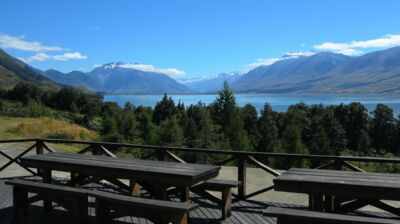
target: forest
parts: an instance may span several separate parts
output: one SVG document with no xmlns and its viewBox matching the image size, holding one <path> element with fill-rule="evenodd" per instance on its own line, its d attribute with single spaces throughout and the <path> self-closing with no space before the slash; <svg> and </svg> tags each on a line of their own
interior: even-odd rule
<svg viewBox="0 0 400 224">
<path fill-rule="evenodd" d="M 166 95 L 153 108 L 133 105 L 128 103 L 122 108 L 115 103 L 103 102 L 101 96 L 85 92 L 68 86 L 58 90 L 47 90 L 25 83 L 21 83 L 12 89 L 0 91 L 0 110 L 1 116 L 42 117 L 51 117 L 69 121 L 95 131 L 99 134 L 101 141 L 155 145 L 206 148 L 225 150 L 311 154 L 332 155 L 347 154 L 365 156 L 398 156 L 400 152 L 400 121 L 391 108 L 383 104 L 378 104 L 375 110 L 369 113 L 363 105 L 357 102 L 332 106 L 298 104 L 290 106 L 287 112 L 277 112 L 266 102 L 263 110 L 258 111 L 250 104 L 240 107 L 236 103 L 234 94 L 226 83 L 213 103 L 206 105 L 200 102 L 195 105 L 186 106 L 180 102 L 175 102 Z M 206 156 L 198 158 L 192 155 L 188 160 L 208 160 L 213 159 Z M 65 134 L 59 138 L 69 138 Z"/>
</svg>

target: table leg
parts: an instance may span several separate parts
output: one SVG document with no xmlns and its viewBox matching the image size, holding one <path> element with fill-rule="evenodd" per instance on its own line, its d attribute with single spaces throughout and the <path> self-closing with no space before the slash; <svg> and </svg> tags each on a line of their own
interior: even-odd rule
<svg viewBox="0 0 400 224">
<path fill-rule="evenodd" d="M 52 171 L 48 169 L 44 169 L 42 170 L 42 174 L 43 182 L 46 183 L 52 183 Z M 44 208 L 45 212 L 51 212 L 52 208 L 52 202 L 49 200 L 45 199 L 43 200 L 44 206 Z"/>
<path fill-rule="evenodd" d="M 75 187 L 79 187 L 78 181 L 79 173 L 75 172 L 71 172 L 70 175 L 70 180 L 71 186 Z"/>
<path fill-rule="evenodd" d="M 190 200 L 189 187 L 185 187 L 187 186 L 183 187 L 179 187 L 180 193 L 180 200 L 183 202 L 189 201 Z"/>
<path fill-rule="evenodd" d="M 310 210 L 315 211 L 323 211 L 323 194 L 309 194 L 309 206 Z"/>
<path fill-rule="evenodd" d="M 327 212 L 333 212 L 335 208 L 334 204 L 335 202 L 335 197 L 331 195 L 325 195 L 324 206 L 324 211 Z"/>
<path fill-rule="evenodd" d="M 132 180 L 130 180 L 129 183 L 130 192 L 131 196 L 135 196 L 136 197 L 140 196 L 140 186 L 136 181 Z"/>
</svg>

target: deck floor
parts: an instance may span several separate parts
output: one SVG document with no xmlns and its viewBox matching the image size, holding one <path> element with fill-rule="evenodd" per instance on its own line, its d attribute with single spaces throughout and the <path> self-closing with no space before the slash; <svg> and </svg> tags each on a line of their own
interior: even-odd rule
<svg viewBox="0 0 400 224">
<path fill-rule="evenodd" d="M 190 224 L 221 224 L 225 223 L 246 224 L 257 224 L 261 223 L 270 224 L 276 224 L 276 219 L 274 218 L 263 216 L 261 211 L 270 206 L 283 207 L 287 207 L 305 209 L 305 207 L 303 206 L 281 203 L 274 203 L 248 200 L 235 202 L 232 206 L 232 216 L 224 220 L 221 220 L 221 209 L 214 203 L 191 194 L 193 202 L 199 204 L 200 207 L 190 213 Z M 42 208 L 42 202 L 37 202 L 30 206 L 28 218 L 25 223 L 29 224 L 46 223 L 69 224 L 70 222 L 68 213 L 62 207 L 55 207 L 53 211 L 49 214 L 45 213 Z M 5 184 L 6 178 L 0 178 L 0 224 L 12 224 L 12 211 L 13 207 L 12 202 L 12 187 Z M 143 218 L 131 217 L 123 217 L 115 221 L 112 223 L 121 224 L 126 223 L 145 224 L 149 224 L 153 223 Z M 375 216 L 385 218 L 394 218 L 399 219 L 399 217 L 386 212 L 366 211 L 357 211 L 358 215 Z M 113 185 L 107 184 L 94 184 L 84 187 L 95 188 L 98 190 L 113 191 L 116 189 Z M 90 217 L 90 223 L 94 223 L 95 210 L 91 207 L 88 212 Z M 94 198 L 89 198 L 90 202 L 94 202 Z M 62 182 L 64 180 L 57 180 Z"/>
<path fill-rule="evenodd" d="M 276 224 L 276 219 L 274 218 L 266 217 L 262 215 L 262 210 L 272 204 L 254 201 L 239 201 L 233 204 L 232 209 L 232 216 L 225 220 L 221 220 L 221 209 L 214 203 L 200 198 L 195 195 L 192 195 L 192 201 L 200 205 L 200 208 L 195 210 L 190 213 L 190 223 L 193 224 L 207 223 L 211 224 L 218 223 L 246 223 L 251 224 L 261 223 Z M 37 202 L 29 207 L 29 220 L 25 223 L 69 223 L 69 217 L 67 212 L 61 207 L 55 207 L 52 213 L 47 214 L 43 211 L 41 202 Z M 11 223 L 12 215 L 12 188 L 9 186 L 4 184 L 5 179 L 0 179 L 0 224 L 7 224 Z M 124 217 L 114 221 L 114 223 L 131 223 L 146 224 L 151 222 L 142 218 L 130 217 Z M 91 223 L 94 223 L 94 209 L 90 209 L 89 212 Z M 278 205 L 274 204 L 276 206 L 285 206 L 290 207 L 289 205 L 285 204 Z M 105 188 L 105 186 L 98 185 L 96 188 Z M 102 189 L 108 191 L 113 188 Z"/>
</svg>

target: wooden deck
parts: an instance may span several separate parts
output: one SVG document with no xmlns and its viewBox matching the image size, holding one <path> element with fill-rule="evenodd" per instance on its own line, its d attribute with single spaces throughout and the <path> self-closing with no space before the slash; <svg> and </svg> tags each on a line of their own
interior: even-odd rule
<svg viewBox="0 0 400 224">
<path fill-rule="evenodd" d="M 232 216 L 225 220 L 221 220 L 221 212 L 219 207 L 215 204 L 207 200 L 201 198 L 192 194 L 193 202 L 199 204 L 200 208 L 191 212 L 190 215 L 190 224 L 221 224 L 225 223 L 248 224 L 257 224 L 261 223 L 270 224 L 276 224 L 276 218 L 266 217 L 262 215 L 262 211 L 269 206 L 305 209 L 305 207 L 281 203 L 275 203 L 255 201 L 250 200 L 244 201 L 239 201 L 233 204 L 232 209 Z M 45 223 L 70 224 L 68 213 L 61 207 L 56 207 L 51 214 L 44 213 L 42 206 L 42 202 L 37 202 L 29 207 L 29 220 L 27 220 L 27 224 Z M 2 178 L 4 179 L 0 179 L 0 224 L 11 224 L 12 214 L 12 188 L 3 182 L 8 179 Z M 130 217 L 124 217 L 114 221 L 117 224 L 129 223 L 142 224 L 150 224 L 153 223 L 142 218 Z M 357 213 L 360 215 L 372 216 L 386 218 L 399 218 L 387 212 L 358 211 Z M 86 187 L 106 191 L 114 191 L 116 188 L 112 185 L 105 184 L 101 185 L 92 185 Z M 94 209 L 89 209 L 89 215 L 91 216 L 90 223 L 94 223 Z M 93 199 L 89 199 L 93 202 Z"/>
<path fill-rule="evenodd" d="M 260 223 L 275 224 L 276 222 L 275 218 L 264 217 L 261 212 L 270 204 L 253 201 L 242 201 L 234 203 L 232 209 L 233 209 L 232 216 L 227 219 L 222 221 L 220 218 L 221 214 L 220 208 L 215 204 L 209 201 L 193 195 L 193 201 L 201 206 L 200 208 L 190 213 L 191 224 L 204 223 L 214 224 L 215 223 L 244 223 L 253 224 Z M 50 214 L 43 213 L 42 204 L 40 201 L 29 207 L 29 219 L 27 223 L 69 223 L 69 218 L 68 214 L 63 208 L 58 207 Z M 12 211 L 12 188 L 9 186 L 4 184 L 5 179 L 0 179 L 0 223 L 5 224 L 11 223 Z M 129 217 L 124 217 L 113 223 L 129 223 L 146 224 L 151 222 L 141 218 Z M 110 185 L 107 186 L 103 185 L 99 185 L 93 186 L 93 185 L 89 187 L 109 191 L 114 188 Z M 90 209 L 89 213 L 91 217 L 91 223 L 94 223 L 94 209 Z M 289 206 L 285 204 L 277 205 L 274 206 Z"/>
</svg>

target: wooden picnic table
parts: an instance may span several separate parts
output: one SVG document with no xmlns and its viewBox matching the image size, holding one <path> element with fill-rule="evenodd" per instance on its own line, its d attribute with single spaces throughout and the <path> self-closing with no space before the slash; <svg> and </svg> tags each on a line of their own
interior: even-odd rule
<svg viewBox="0 0 400 224">
<path fill-rule="evenodd" d="M 395 200 L 400 201 L 400 174 L 378 173 L 369 173 L 344 171 L 308 169 L 291 168 L 275 179 L 274 182 L 276 191 L 280 191 L 309 194 L 310 209 L 316 211 L 347 213 L 354 211 L 367 205 L 370 205 L 400 216 L 400 209 L 384 202 L 381 200 Z"/>
<path fill-rule="evenodd" d="M 145 160 L 121 158 L 116 158 L 104 156 L 84 155 L 79 154 L 59 153 L 53 153 L 33 155 L 21 158 L 21 162 L 25 166 L 39 169 L 45 183 L 46 182 L 51 182 L 51 171 L 62 171 L 71 173 L 71 180 L 66 184 L 73 186 L 83 185 L 92 182 L 97 182 L 104 179 L 120 187 L 131 190 L 133 195 L 137 194 L 138 183 L 151 193 L 157 199 L 168 200 L 167 189 L 171 187 L 176 187 L 181 190 L 181 200 L 185 201 L 189 200 L 189 188 L 217 176 L 221 166 L 196 164 L 149 160 Z M 130 180 L 130 187 L 117 179 L 125 179 Z"/>
</svg>

